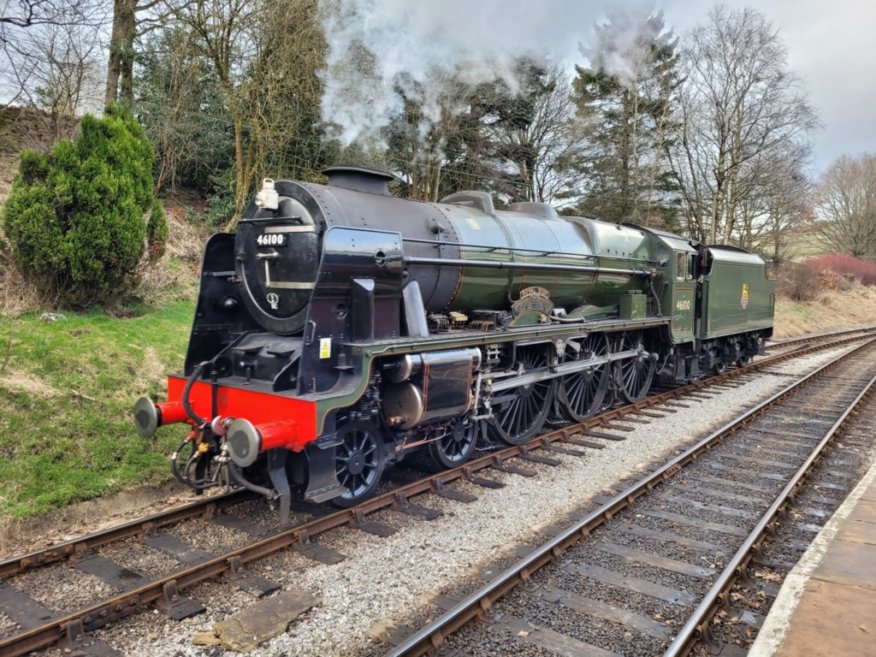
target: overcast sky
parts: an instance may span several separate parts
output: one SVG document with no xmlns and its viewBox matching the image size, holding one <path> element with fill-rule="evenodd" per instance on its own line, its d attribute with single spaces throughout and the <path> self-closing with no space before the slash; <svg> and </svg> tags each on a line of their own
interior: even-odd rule
<svg viewBox="0 0 876 657">
<path fill-rule="evenodd" d="M 823 127 L 815 134 L 812 167 L 814 173 L 819 173 L 841 154 L 856 155 L 865 152 L 876 153 L 876 0 L 761 0 L 746 2 L 739 0 L 725 0 L 724 4 L 733 7 L 751 6 L 761 11 L 779 28 L 788 48 L 790 66 L 805 82 L 813 105 L 819 114 Z M 712 3 L 683 0 L 666 0 L 655 5 L 663 9 L 667 24 L 682 32 L 703 21 Z"/>
</svg>

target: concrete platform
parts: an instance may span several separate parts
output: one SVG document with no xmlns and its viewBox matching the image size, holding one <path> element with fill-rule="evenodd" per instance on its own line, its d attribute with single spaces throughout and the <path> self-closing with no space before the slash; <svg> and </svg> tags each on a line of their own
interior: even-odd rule
<svg viewBox="0 0 876 657">
<path fill-rule="evenodd" d="M 876 465 L 875 463 L 818 535 L 810 547 L 787 577 L 777 598 L 750 652 L 748 657 L 876 657 Z"/>
</svg>

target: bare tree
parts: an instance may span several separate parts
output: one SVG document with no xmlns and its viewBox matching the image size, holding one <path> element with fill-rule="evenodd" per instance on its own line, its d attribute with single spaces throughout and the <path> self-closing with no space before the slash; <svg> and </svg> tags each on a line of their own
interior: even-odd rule
<svg viewBox="0 0 876 657">
<path fill-rule="evenodd" d="M 795 152 L 782 152 L 759 163 L 757 180 L 752 182 L 756 187 L 744 196 L 737 207 L 738 218 L 733 239 L 739 246 L 757 251 L 778 265 L 790 257 L 794 239 L 805 226 L 807 219 L 811 214 L 810 193 L 810 181 L 803 171 L 806 161 L 806 155 L 800 148 Z"/>
<path fill-rule="evenodd" d="M 273 169 L 304 178 L 311 178 L 314 172 L 308 171 L 310 150 L 319 138 L 310 130 L 318 121 L 322 84 L 317 75 L 325 60 L 326 45 L 317 13 L 317 0 L 194 0 L 174 7 L 173 18 L 191 32 L 194 47 L 212 67 L 219 85 L 219 92 L 233 122 L 235 154 L 235 212 L 240 213 L 257 180 L 265 173 L 269 159 Z M 307 154 L 299 158 L 298 152 Z"/>
<path fill-rule="evenodd" d="M 102 75 L 100 63 L 101 53 L 100 30 L 105 14 L 97 0 L 84 0 L 68 3 L 32 0 L 21 0 L 13 5 L 7 2 L 0 11 L 0 93 L 7 104 L 37 110 L 20 112 L 18 117 L 28 117 L 16 127 L 26 146 L 45 148 L 61 137 L 68 136 L 75 125 L 77 114 L 98 109 L 98 89 Z"/>
<path fill-rule="evenodd" d="M 571 96 L 571 82 L 563 68 L 557 65 L 542 66 L 523 59 L 520 65 L 523 69 L 520 76 L 527 84 L 515 98 L 507 99 L 508 115 L 485 126 L 486 136 L 494 145 L 499 155 L 506 159 L 510 168 L 509 176 L 523 182 L 525 200 L 539 202 L 555 202 L 567 197 L 577 188 L 583 173 L 573 167 L 580 157 L 584 130 L 582 122 L 575 116 L 575 105 Z"/>
<path fill-rule="evenodd" d="M 458 109 L 472 102 L 477 93 L 477 88 L 445 74 L 436 74 L 429 82 L 429 90 L 413 80 L 400 80 L 397 89 L 403 108 L 384 129 L 381 136 L 385 144 L 374 143 L 374 139 L 367 136 L 356 139 L 357 161 L 375 151 L 385 151 L 386 165 L 401 181 L 400 192 L 404 197 L 434 202 L 447 192 L 443 172 L 453 156 L 448 157 L 448 146 L 451 153 L 458 150 L 455 144 L 461 141 L 462 123 L 466 120 Z M 351 154 L 345 148 L 344 156 Z"/>
<path fill-rule="evenodd" d="M 56 57 L 60 42 L 65 38 L 75 44 L 74 50 L 82 52 L 87 42 L 96 46 L 99 41 L 97 32 L 106 18 L 100 0 L 73 0 L 66 2 L 55 0 L 0 0 L 0 78 L 0 99 L 8 104 L 16 104 L 35 94 L 33 89 L 35 60 L 47 57 L 47 49 L 54 49 Z M 37 79 L 38 84 L 44 80 Z"/>
<path fill-rule="evenodd" d="M 87 110 L 96 110 L 102 70 L 99 63 L 101 52 L 100 44 L 92 30 L 64 25 L 51 28 L 43 52 L 45 59 L 38 68 L 40 84 L 37 88 L 37 105 L 47 111 L 52 123 L 52 136 L 56 139 L 66 135 L 70 124 L 70 119 Z"/>
<path fill-rule="evenodd" d="M 565 72 L 558 66 L 548 66 L 523 57 L 517 63 L 516 78 L 520 86 L 512 91 L 506 82 L 499 80 L 474 84 L 465 82 L 459 75 L 436 75 L 429 79 L 429 89 L 411 81 L 402 81 L 397 88 L 405 107 L 384 131 L 389 165 L 403 182 L 401 192 L 412 198 L 434 201 L 446 194 L 469 188 L 489 189 L 505 200 L 564 203 L 576 189 L 575 181 L 583 174 L 572 165 L 578 155 L 583 131 L 575 116 L 569 80 Z"/>
<path fill-rule="evenodd" d="M 157 169 L 155 186 L 157 190 L 176 189 L 185 168 L 194 166 L 199 170 L 210 170 L 211 159 L 197 150 L 198 134 L 215 134 L 216 139 L 225 140 L 227 133 L 220 116 L 218 122 L 214 94 L 207 93 L 212 87 L 207 79 L 209 68 L 195 48 L 187 32 L 180 28 L 168 28 L 143 41 L 138 48 L 138 76 L 135 82 L 136 106 L 138 117 L 155 148 Z"/>
<path fill-rule="evenodd" d="M 100 19 L 95 17 L 96 4 L 91 0 L 0 0 L 0 25 L 15 28 L 28 28 L 43 25 L 85 25 L 93 27 L 99 24 Z M 0 32 L 0 40 L 6 36 Z"/>
<path fill-rule="evenodd" d="M 707 24 L 694 30 L 682 47 L 684 84 L 678 109 L 684 135 L 669 152 L 681 186 L 692 232 L 711 242 L 729 243 L 733 237 L 740 210 L 761 187 L 762 167 L 767 161 L 774 164 L 779 154 L 807 148 L 807 136 L 818 124 L 815 114 L 807 101 L 799 80 L 787 67 L 787 54 L 780 35 L 761 13 L 749 8 L 733 10 L 720 6 L 712 10 Z"/>
<path fill-rule="evenodd" d="M 876 155 L 866 154 L 856 158 L 842 156 L 825 172 L 815 190 L 817 231 L 833 251 L 876 261 Z"/>
</svg>

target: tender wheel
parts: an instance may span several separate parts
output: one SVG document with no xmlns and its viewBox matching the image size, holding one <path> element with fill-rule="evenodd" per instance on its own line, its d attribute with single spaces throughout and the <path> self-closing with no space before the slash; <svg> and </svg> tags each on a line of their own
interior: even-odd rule
<svg viewBox="0 0 876 657">
<path fill-rule="evenodd" d="M 384 466 L 384 450 L 382 437 L 374 426 L 366 422 L 351 422 L 341 427 L 337 437 L 343 442 L 335 448 L 335 469 L 338 482 L 349 491 L 331 501 L 336 505 L 345 508 L 353 506 L 372 496 L 379 486 Z"/>
<path fill-rule="evenodd" d="M 448 469 L 460 466 L 470 459 L 475 450 L 477 438 L 476 423 L 464 423 L 460 421 L 455 423 L 444 437 L 429 443 L 428 451 L 431 458 L 439 467 Z"/>
<path fill-rule="evenodd" d="M 527 442 L 539 433 L 551 409 L 557 383 L 555 377 L 511 389 L 494 398 L 494 415 L 489 429 L 501 440 L 512 445 L 519 445 Z M 548 364 L 545 348 L 527 348 L 518 351 L 518 363 L 522 364 L 525 372 L 545 368 Z"/>
<path fill-rule="evenodd" d="M 635 350 L 639 353 L 635 356 L 617 361 L 615 367 L 616 377 L 621 394 L 629 402 L 635 402 L 644 398 L 650 388 L 656 368 L 656 363 L 645 350 L 644 337 L 641 331 L 623 333 L 616 343 L 616 352 Z"/>
<path fill-rule="evenodd" d="M 569 420 L 580 422 L 595 414 L 602 406 L 610 381 L 610 367 L 608 362 L 596 367 L 567 375 L 561 378 L 558 389 L 558 397 L 562 411 Z M 582 342 L 580 351 L 576 352 L 570 348 L 566 350 L 566 363 L 570 360 L 587 360 L 593 358 L 606 356 L 611 351 L 606 334 L 591 334 Z"/>
</svg>

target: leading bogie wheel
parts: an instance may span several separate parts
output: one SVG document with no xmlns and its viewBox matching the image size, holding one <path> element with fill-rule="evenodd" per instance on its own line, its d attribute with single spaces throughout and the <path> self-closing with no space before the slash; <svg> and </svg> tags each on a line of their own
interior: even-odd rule
<svg viewBox="0 0 876 657">
<path fill-rule="evenodd" d="M 429 443 L 428 448 L 429 455 L 437 466 L 448 469 L 461 466 L 470 459 L 475 450 L 477 438 L 477 425 L 473 422 L 458 421 L 448 428 L 445 435 Z"/>
<path fill-rule="evenodd" d="M 338 431 L 338 437 L 341 442 L 335 449 L 335 469 L 338 482 L 347 489 L 347 492 L 332 500 L 335 505 L 345 508 L 354 506 L 372 496 L 379 487 L 385 463 L 383 438 L 378 428 L 368 422 L 356 421 L 343 424 Z"/>
</svg>

